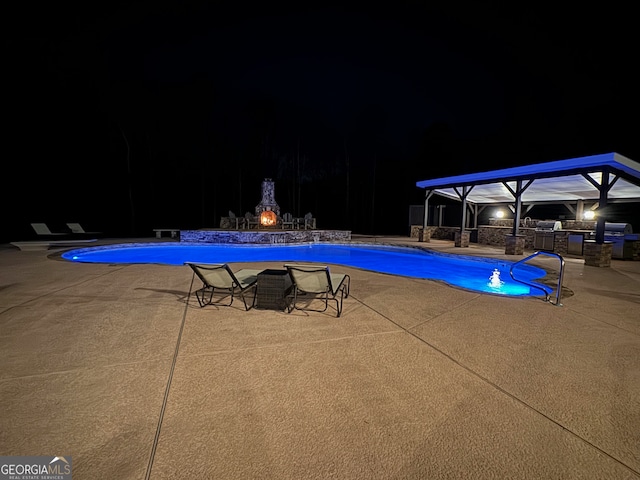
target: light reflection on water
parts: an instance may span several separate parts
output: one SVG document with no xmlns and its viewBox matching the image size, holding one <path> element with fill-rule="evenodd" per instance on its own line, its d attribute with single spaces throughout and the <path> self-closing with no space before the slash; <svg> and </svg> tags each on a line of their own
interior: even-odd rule
<svg viewBox="0 0 640 480">
<path fill-rule="evenodd" d="M 501 295 L 518 296 L 541 295 L 541 291 L 512 280 L 508 274 L 498 278 L 499 283 L 491 279 L 495 271 L 508 272 L 512 263 L 501 260 L 468 256 L 443 254 L 407 247 L 355 244 L 325 244 L 263 245 L 207 244 L 190 244 L 181 242 L 161 244 L 156 243 L 138 244 L 126 244 L 86 248 L 65 252 L 62 257 L 73 262 L 120 264 L 157 264 L 182 265 L 186 262 L 211 263 L 274 262 L 302 262 L 349 266 L 382 273 L 443 281 L 451 285 L 470 290 Z M 520 264 L 517 268 L 517 278 L 530 283 L 546 275 L 544 270 L 530 265 Z M 549 293 L 551 288 L 544 287 Z"/>
</svg>

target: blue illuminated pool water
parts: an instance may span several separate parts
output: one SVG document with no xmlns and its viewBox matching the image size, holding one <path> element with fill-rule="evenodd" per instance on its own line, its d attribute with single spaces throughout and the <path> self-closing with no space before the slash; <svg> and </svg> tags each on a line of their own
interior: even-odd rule
<svg viewBox="0 0 640 480">
<path fill-rule="evenodd" d="M 64 259 L 76 262 L 119 264 L 157 264 L 182 265 L 186 262 L 208 263 L 271 262 L 307 262 L 342 265 L 389 274 L 444 281 L 448 284 L 466 289 L 487 293 L 516 296 L 543 295 L 541 291 L 512 280 L 508 272 L 512 263 L 495 259 L 437 253 L 409 247 L 403 247 L 357 244 L 307 244 L 285 245 L 243 245 L 223 244 L 150 243 L 146 244 L 125 244 L 77 249 L 61 254 Z M 518 279 L 532 283 L 546 275 L 545 270 L 521 263 L 514 272 Z M 500 285 L 489 280 L 496 268 L 500 273 Z M 550 293 L 549 287 L 538 284 Z"/>
</svg>

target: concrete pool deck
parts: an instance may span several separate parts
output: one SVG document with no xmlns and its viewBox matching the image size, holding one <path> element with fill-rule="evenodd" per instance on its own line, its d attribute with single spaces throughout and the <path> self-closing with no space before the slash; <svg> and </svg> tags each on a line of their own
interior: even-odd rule
<svg viewBox="0 0 640 480">
<path fill-rule="evenodd" d="M 22 251 L 4 244 L 0 250 L 0 455 L 71 455 L 74 479 L 385 479 L 519 479 L 640 479 L 640 261 L 613 260 L 610 268 L 585 267 L 583 259 L 566 257 L 563 306 L 558 308 L 537 298 L 510 298 L 465 291 L 435 281 L 406 278 L 335 266 L 351 275 L 351 296 L 345 300 L 343 314 L 245 310 L 240 300 L 231 307 L 199 307 L 194 296 L 189 296 L 193 273 L 187 266 L 79 264 L 58 259 L 55 251 Z M 436 240 L 418 245 L 445 252 L 520 260 L 492 246 L 453 247 L 453 242 Z M 354 241 L 415 245 L 417 240 L 404 237 L 353 237 Z M 279 263 L 232 264 L 232 268 L 282 268 Z M 136 241 L 171 241 L 151 238 Z"/>
</svg>

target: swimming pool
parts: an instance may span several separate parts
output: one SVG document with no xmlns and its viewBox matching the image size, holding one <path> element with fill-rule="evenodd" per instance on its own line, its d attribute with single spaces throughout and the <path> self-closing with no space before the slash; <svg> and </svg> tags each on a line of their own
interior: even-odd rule
<svg viewBox="0 0 640 480">
<path fill-rule="evenodd" d="M 72 262 L 122 264 L 155 264 L 182 265 L 186 262 L 209 263 L 274 262 L 298 262 L 343 265 L 383 273 L 425 279 L 440 280 L 450 285 L 479 292 L 514 296 L 543 296 L 541 291 L 512 280 L 508 272 L 513 262 L 495 259 L 439 253 L 408 247 L 359 244 L 306 244 L 284 245 L 192 244 L 182 243 L 151 243 L 123 244 L 77 249 L 63 253 L 61 257 Z M 543 269 L 521 263 L 517 268 L 517 279 L 531 283 L 535 283 L 549 293 L 552 289 L 534 281 L 547 275 Z"/>
</svg>

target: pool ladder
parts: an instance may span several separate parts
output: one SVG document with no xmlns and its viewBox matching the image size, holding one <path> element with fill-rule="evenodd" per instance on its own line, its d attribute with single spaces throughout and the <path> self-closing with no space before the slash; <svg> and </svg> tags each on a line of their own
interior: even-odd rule
<svg viewBox="0 0 640 480">
<path fill-rule="evenodd" d="M 564 270 L 565 262 L 562 256 L 555 253 L 542 251 L 537 251 L 531 255 L 511 265 L 509 273 L 512 279 L 515 281 L 543 291 L 546 301 L 556 306 L 563 306 L 560 302 L 562 289 Z M 550 294 L 543 288 L 536 284 L 516 279 L 513 273 L 513 269 L 518 265 L 534 258 L 539 255 L 545 255 L 558 258 L 560 262 L 560 266 L 557 285 L 555 302 L 552 302 L 550 298 Z"/>
</svg>

